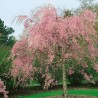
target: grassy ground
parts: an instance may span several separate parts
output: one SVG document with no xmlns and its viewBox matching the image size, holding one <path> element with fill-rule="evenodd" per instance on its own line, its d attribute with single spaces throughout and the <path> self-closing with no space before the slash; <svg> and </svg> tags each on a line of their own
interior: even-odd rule
<svg viewBox="0 0 98 98">
<path fill-rule="evenodd" d="M 28 96 L 22 96 L 16 98 L 42 98 L 50 96 L 55 96 L 64 94 L 63 93 L 63 91 L 61 90 L 57 90 L 59 91 L 54 91 L 44 92 L 36 94 L 35 94 Z M 73 95 L 80 95 L 93 96 L 97 96 L 98 98 L 98 90 L 96 89 L 88 89 L 84 90 L 68 90 L 68 94 Z"/>
</svg>

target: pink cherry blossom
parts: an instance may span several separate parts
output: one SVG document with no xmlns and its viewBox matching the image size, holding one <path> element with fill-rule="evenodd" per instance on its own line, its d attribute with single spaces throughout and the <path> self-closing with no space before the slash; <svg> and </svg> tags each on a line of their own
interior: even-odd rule
<svg viewBox="0 0 98 98">
<path fill-rule="evenodd" d="M 3 82 L 3 81 L 0 80 L 0 93 L 3 93 L 4 97 L 4 98 L 8 98 L 8 94 L 7 96 L 8 92 L 7 90 L 6 92 L 6 87 Z"/>
<path fill-rule="evenodd" d="M 58 15 L 56 8 L 52 7 L 54 6 L 48 5 L 50 6 L 46 6 L 42 7 L 36 11 L 34 13 L 31 18 L 23 17 L 24 18 L 24 28 L 26 36 L 24 36 L 18 41 L 16 43 L 13 47 L 12 52 L 13 66 L 11 72 L 11 76 L 13 76 L 15 78 L 19 78 L 20 81 L 20 78 L 22 82 L 27 80 L 28 78 L 31 79 L 33 78 L 34 74 L 35 71 L 36 71 L 39 69 L 35 68 L 37 69 L 33 68 L 37 65 L 34 65 L 35 60 L 38 59 L 40 63 L 40 67 L 44 65 L 46 66 L 46 73 L 42 76 L 46 78 L 45 82 L 45 86 L 46 88 L 54 81 L 51 77 L 50 73 L 47 74 L 48 70 L 49 70 L 48 64 L 51 64 L 51 67 L 55 58 L 57 57 L 57 63 L 59 60 L 61 64 L 56 64 L 60 66 L 62 63 L 61 61 L 65 59 L 65 60 L 69 59 L 69 57 L 76 59 L 80 64 L 86 55 L 88 57 L 91 59 L 94 59 L 97 55 L 98 57 L 98 49 L 94 47 L 96 41 L 96 43 L 98 43 L 98 39 L 96 35 L 96 31 L 94 27 L 95 23 L 96 16 L 95 15 L 93 12 L 88 10 L 81 14 L 81 15 L 64 18 L 62 16 Z M 83 71 L 81 71 L 81 72 L 87 80 L 90 80 L 86 73 Z M 83 44 L 85 43 L 79 43 L 79 40 L 81 38 L 85 39 L 81 41 L 80 42 L 86 41 L 85 42 L 86 45 Z M 69 74 L 73 74 L 75 72 L 71 69 L 69 69 Z M 21 17 L 19 17 L 19 20 L 21 20 Z M 40 71 L 42 71 L 41 67 L 40 69 L 39 67 Z M 86 65 L 83 67 L 87 67 Z M 21 73 L 21 78 L 20 76 Z"/>
<path fill-rule="evenodd" d="M 68 73 L 70 75 L 72 75 L 74 72 L 72 67 L 70 67 Z"/>
</svg>

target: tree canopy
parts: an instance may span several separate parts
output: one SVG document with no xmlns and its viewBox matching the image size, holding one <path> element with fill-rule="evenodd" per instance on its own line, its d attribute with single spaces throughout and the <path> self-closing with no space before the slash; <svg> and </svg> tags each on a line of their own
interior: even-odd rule
<svg viewBox="0 0 98 98">
<path fill-rule="evenodd" d="M 91 59 L 91 61 L 94 61 L 95 57 L 98 56 L 98 49 L 95 47 L 98 41 L 95 28 L 94 28 L 96 16 L 92 11 L 88 10 L 87 10 L 80 14 L 82 15 L 73 16 L 64 18 L 64 17 L 58 15 L 56 8 L 52 7 L 54 6 L 48 5 L 50 6 L 46 6 L 39 9 L 33 14 L 32 18 L 28 18 L 27 16 L 22 18 L 22 15 L 21 18 L 24 23 L 24 28 L 27 32 L 26 36 L 22 36 L 24 37 L 19 41 L 17 41 L 12 50 L 13 66 L 11 71 L 11 75 L 15 78 L 17 78 L 18 82 L 27 82 L 28 79 L 32 79 L 34 76 L 34 72 L 38 71 L 37 68 L 37 66 L 34 66 L 36 58 L 39 60 L 41 66 L 46 66 L 46 70 L 42 77 L 45 77 L 45 87 L 47 88 L 52 81 L 53 83 L 53 79 L 51 79 L 51 74 L 48 73 L 49 67 L 47 67 L 48 65 L 53 66 L 54 69 L 56 67 L 54 66 L 53 65 L 55 58 L 56 60 L 56 66 L 61 66 L 63 74 L 63 82 L 64 92 L 65 98 L 66 98 L 66 75 L 65 71 L 66 60 L 70 59 L 68 58 L 73 58 L 77 60 L 79 62 L 77 63 L 82 63 L 82 65 L 85 65 L 84 57 L 87 57 Z M 90 81 L 91 78 L 82 70 L 81 73 L 82 74 Z M 19 16 L 19 20 L 20 22 L 20 18 Z M 41 67 L 40 70 L 41 72 Z"/>
<path fill-rule="evenodd" d="M 3 22 L 0 18 L 0 45 L 4 45 L 2 44 L 9 45 L 13 45 L 15 43 L 15 39 L 14 36 L 10 36 L 13 32 L 14 34 L 14 29 L 12 27 L 8 27 L 4 25 L 4 20 Z"/>
</svg>

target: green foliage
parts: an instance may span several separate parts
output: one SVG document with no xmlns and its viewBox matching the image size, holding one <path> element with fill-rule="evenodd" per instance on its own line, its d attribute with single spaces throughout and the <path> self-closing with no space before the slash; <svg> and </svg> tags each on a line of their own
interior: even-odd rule
<svg viewBox="0 0 98 98">
<path fill-rule="evenodd" d="M 97 83 L 98 82 L 98 78 L 97 77 L 98 73 L 96 73 L 93 66 L 94 66 L 93 62 L 87 57 L 84 57 L 84 62 L 88 65 L 86 67 L 82 65 L 84 64 L 79 64 L 76 60 L 72 59 L 69 59 L 67 62 L 66 68 L 67 70 L 67 77 L 71 85 L 77 86 L 87 84 L 92 84 L 93 85 L 94 84 L 95 85 L 93 82 Z M 88 76 L 92 76 L 91 81 L 86 80 L 86 79 L 82 73 L 81 72 L 81 71 L 85 72 Z M 72 75 L 68 74 L 68 71 L 70 67 L 71 67 L 74 72 L 75 73 L 70 74 Z"/>
<path fill-rule="evenodd" d="M 14 44 L 16 41 L 15 37 L 10 35 L 14 32 L 13 28 L 5 26 L 4 23 L 5 22 L 0 19 L 0 79 L 2 79 L 7 87 L 7 88 L 11 88 L 15 85 L 13 85 L 13 81 L 9 76 L 8 74 L 11 67 L 11 62 L 12 62 L 10 58 L 9 59 L 11 49 Z"/>
<path fill-rule="evenodd" d="M 75 11 L 76 14 L 80 14 L 81 13 L 85 10 L 91 10 L 95 12 L 96 12 L 96 10 L 94 2 L 93 1 L 95 0 L 77 0 L 80 1 L 80 5 Z"/>
<path fill-rule="evenodd" d="M 66 64 L 67 76 L 68 79 L 71 85 L 81 85 L 83 80 L 83 76 L 80 72 L 81 69 L 82 71 L 82 68 L 78 63 L 77 61 L 73 59 L 69 59 Z M 68 72 L 68 71 L 70 67 L 71 67 L 74 72 L 74 73 L 70 75 Z"/>
<path fill-rule="evenodd" d="M 13 36 L 11 36 L 8 38 L 7 45 L 9 46 L 13 46 L 15 44 L 16 40 L 17 39 Z"/>
<path fill-rule="evenodd" d="M 13 85 L 13 81 L 9 76 L 8 74 L 11 67 L 11 59 L 9 58 L 11 47 L 12 46 L 7 46 L 3 45 L 1 46 L 0 47 L 0 79 L 2 79 L 7 87 L 8 88 L 6 89 L 11 88 L 15 85 Z"/>
<path fill-rule="evenodd" d="M 11 45 L 12 46 L 15 42 L 15 40 L 16 42 L 15 37 L 9 35 L 12 34 L 14 31 L 14 29 L 10 27 L 8 27 L 4 25 L 4 20 L 3 22 L 0 18 L 0 45 Z"/>
<path fill-rule="evenodd" d="M 63 11 L 64 17 L 64 18 L 69 17 L 74 15 L 72 11 L 73 10 L 65 10 Z"/>
</svg>

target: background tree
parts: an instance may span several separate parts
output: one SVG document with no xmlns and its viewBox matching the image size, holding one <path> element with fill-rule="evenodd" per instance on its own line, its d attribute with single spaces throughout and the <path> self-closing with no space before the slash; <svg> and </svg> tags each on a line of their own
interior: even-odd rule
<svg viewBox="0 0 98 98">
<path fill-rule="evenodd" d="M 12 48 L 12 47 L 16 41 L 15 37 L 12 35 L 10 35 L 14 32 L 13 28 L 5 26 L 4 23 L 5 22 L 0 19 L 0 78 L 3 82 L 4 80 L 4 82 L 7 87 L 8 88 L 13 87 L 13 83 L 12 79 L 5 75 L 9 72 L 9 70 L 11 67 L 11 59 L 8 59 L 9 55 L 10 57 L 10 52 Z"/>
<path fill-rule="evenodd" d="M 93 2 L 96 0 L 77 0 L 80 1 L 80 6 L 78 8 L 74 9 L 75 14 L 79 14 L 85 10 L 91 10 L 95 13 L 98 13 L 98 3 Z"/>
<path fill-rule="evenodd" d="M 14 31 L 14 29 L 10 27 L 8 27 L 4 25 L 4 20 L 3 22 L 0 18 L 0 45 L 5 45 L 3 44 L 8 45 L 13 45 L 15 42 L 16 41 L 14 36 L 10 36 L 10 33 L 11 35 Z"/>
<path fill-rule="evenodd" d="M 65 10 L 63 11 L 64 17 L 64 18 L 69 17 L 74 15 L 72 10 L 67 10 L 69 9 Z"/>
</svg>

